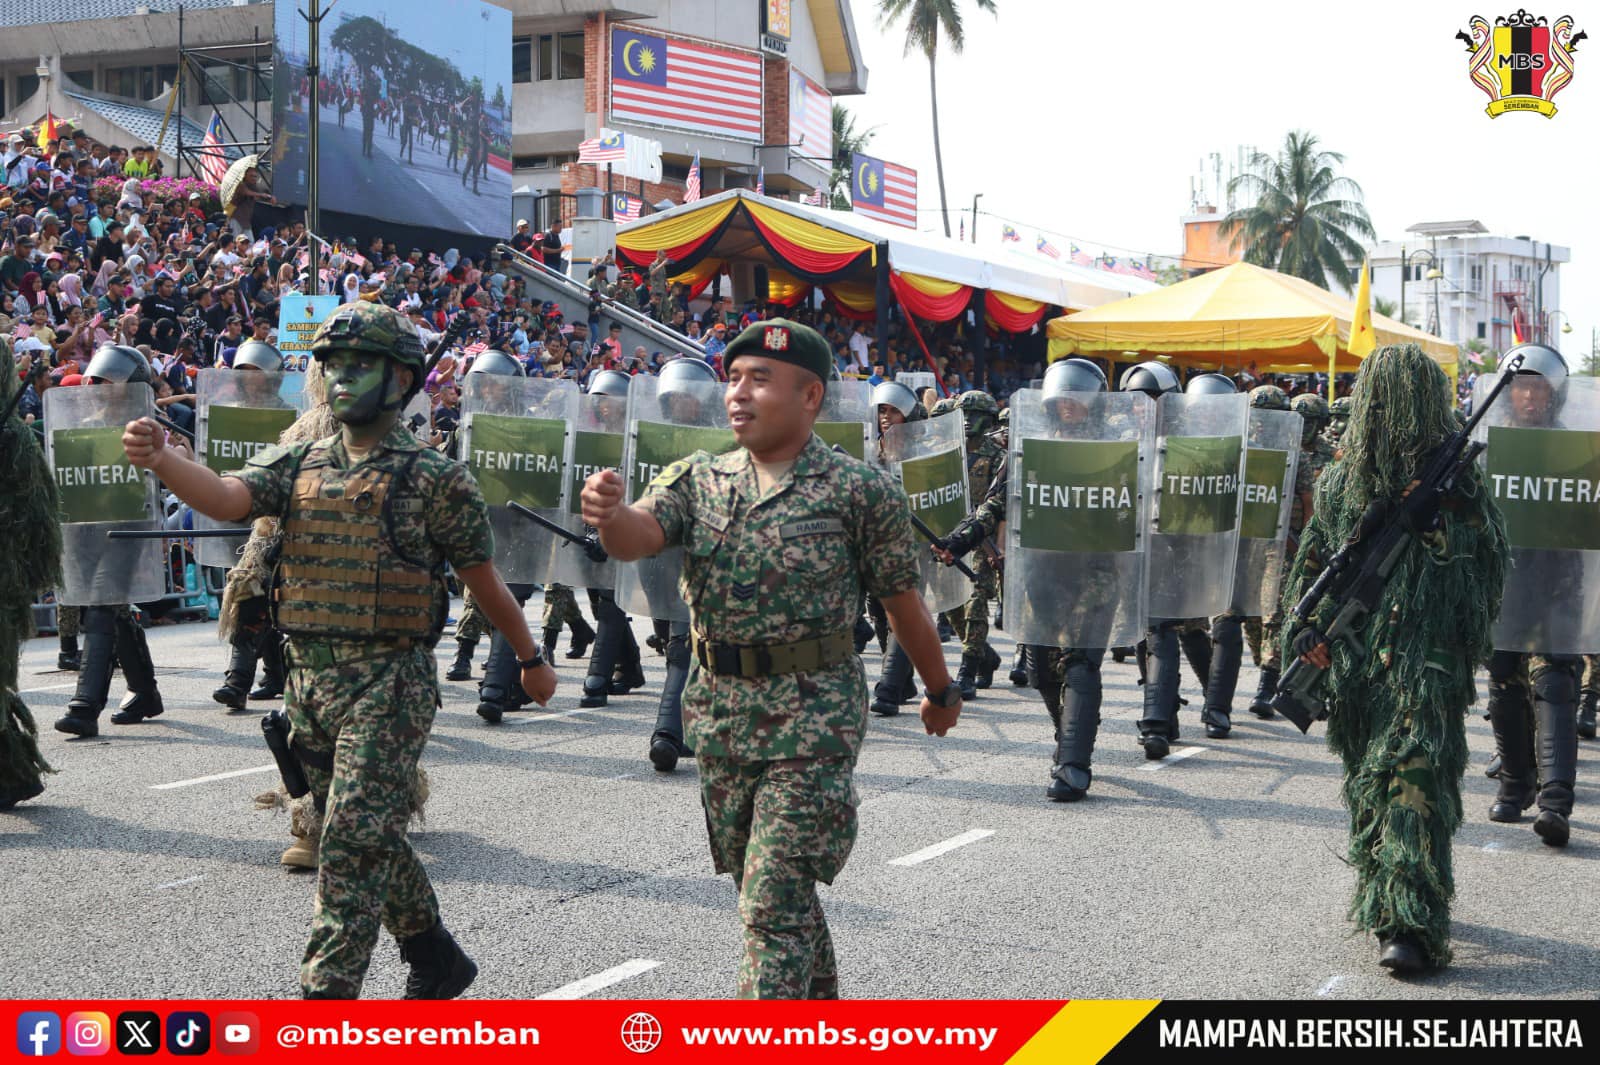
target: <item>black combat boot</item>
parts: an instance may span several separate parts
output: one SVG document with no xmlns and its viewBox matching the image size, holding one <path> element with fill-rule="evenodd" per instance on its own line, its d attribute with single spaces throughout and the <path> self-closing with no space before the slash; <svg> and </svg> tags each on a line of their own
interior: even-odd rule
<svg viewBox="0 0 1600 1065">
<path fill-rule="evenodd" d="M 57 731 L 82 737 L 93 737 L 98 734 L 97 719 L 107 701 L 115 659 L 115 623 L 111 607 L 83 607 L 81 625 L 83 645 L 75 694 L 67 705 L 66 714 L 53 725 Z"/>
<path fill-rule="evenodd" d="M 480 700 L 476 713 L 488 723 L 499 723 L 505 713 L 520 709 L 520 674 L 515 653 L 502 633 L 496 630 L 491 638 L 489 655 L 479 687 Z"/>
<path fill-rule="evenodd" d="M 258 646 L 262 669 L 262 683 L 250 693 L 249 698 L 256 701 L 276 699 L 283 695 L 287 682 L 283 648 L 283 635 L 276 628 L 269 626 L 262 632 Z"/>
<path fill-rule="evenodd" d="M 948 620 L 945 614 L 941 613 L 937 619 L 937 630 L 939 638 L 941 642 L 949 642 L 955 638 L 955 632 Z"/>
<path fill-rule="evenodd" d="M 1577 756 L 1575 676 L 1558 666 L 1536 679 L 1534 708 L 1538 735 L 1538 771 L 1542 784 L 1537 799 L 1539 810 L 1534 822 L 1534 830 L 1549 847 L 1566 847 L 1570 833 L 1569 819 L 1573 809 Z"/>
<path fill-rule="evenodd" d="M 898 715 L 903 701 L 904 689 L 913 671 L 909 658 L 892 633 L 888 642 L 888 649 L 883 656 L 880 677 L 874 686 L 873 698 L 869 708 L 871 713 L 885 717 Z"/>
<path fill-rule="evenodd" d="M 985 643 L 979 660 L 979 664 L 975 679 L 975 687 L 980 690 L 992 687 L 994 672 L 1002 665 L 1002 660 L 998 654 L 989 644 Z"/>
<path fill-rule="evenodd" d="M 853 627 L 853 637 L 856 655 L 862 655 L 874 636 L 874 632 L 871 622 L 863 615 L 858 615 Z"/>
<path fill-rule="evenodd" d="M 692 750 L 683 742 L 682 694 L 687 681 L 690 665 L 690 653 L 687 633 L 672 632 L 666 646 L 667 671 L 658 707 L 658 715 L 648 749 L 649 761 L 658 772 L 672 772 L 680 758 L 692 755 Z"/>
<path fill-rule="evenodd" d="M 1213 624 L 1211 636 L 1213 645 L 1210 674 L 1206 686 L 1202 718 L 1208 738 L 1216 739 L 1227 738 L 1231 730 L 1231 711 L 1243 653 L 1242 617 L 1230 614 L 1219 616 Z"/>
<path fill-rule="evenodd" d="M 610 688 L 610 680 L 623 651 L 624 637 L 632 641 L 627 619 L 608 592 L 591 597 L 591 604 L 596 618 L 597 632 L 592 646 L 580 704 L 584 708 L 597 708 L 607 705 Z M 633 643 L 632 655 L 637 658 L 637 644 Z"/>
<path fill-rule="evenodd" d="M 1143 688 L 1143 714 L 1138 723 L 1139 741 L 1148 760 L 1159 760 L 1168 756 L 1171 742 L 1177 738 L 1177 710 L 1180 666 L 1179 657 L 1179 643 L 1175 622 L 1159 620 L 1147 635 L 1147 676 Z"/>
<path fill-rule="evenodd" d="M 1051 783 L 1046 795 L 1055 802 L 1074 802 L 1085 798 L 1092 781 L 1091 762 L 1099 724 L 1102 690 L 1099 670 L 1104 651 L 1069 652 L 1066 668 L 1061 717 Z"/>
<path fill-rule="evenodd" d="M 1576 727 L 1577 735 L 1585 739 L 1595 739 L 1597 735 L 1597 709 L 1600 709 L 1600 691 L 1586 690 L 1582 694 L 1578 712 Z"/>
<path fill-rule="evenodd" d="M 414 1000 L 443 1000 L 456 998 L 474 981 L 479 969 L 465 954 L 441 922 L 428 931 L 399 942 L 402 959 L 410 965 L 403 998 Z"/>
<path fill-rule="evenodd" d="M 460 681 L 470 679 L 472 672 L 472 666 L 478 640 L 457 638 L 458 651 L 455 658 L 445 675 L 445 679 L 451 681 Z"/>
<path fill-rule="evenodd" d="M 226 668 L 224 684 L 213 692 L 213 700 L 225 706 L 231 711 L 244 711 L 247 707 L 248 694 L 254 682 L 257 662 L 253 636 L 241 632 L 230 645 L 229 661 Z"/>
<path fill-rule="evenodd" d="M 1408 933 L 1398 933 L 1391 936 L 1379 936 L 1380 952 L 1379 964 L 1396 976 L 1413 975 L 1425 971 L 1428 967 L 1426 955 L 1418 938 Z"/>
<path fill-rule="evenodd" d="M 80 664 L 80 653 L 77 637 L 63 634 L 59 636 L 58 670 L 66 671 L 78 671 Z M 1593 736 L 1591 714 L 1591 737 Z"/>
<path fill-rule="evenodd" d="M 1260 671 L 1260 681 L 1257 692 L 1249 708 L 1251 713 L 1264 720 L 1272 720 L 1275 715 L 1271 703 L 1276 694 L 1280 671 L 1270 667 L 1263 667 Z"/>
<path fill-rule="evenodd" d="M 580 618 L 571 628 L 571 644 L 565 657 L 572 660 L 581 659 L 588 655 L 590 647 L 596 639 L 596 631 L 584 620 Z"/>
<path fill-rule="evenodd" d="M 610 684 L 609 691 L 612 696 L 625 696 L 646 685 L 646 678 L 642 670 L 642 662 L 637 660 L 630 662 L 625 659 L 618 663 Z M 671 649 L 671 641 L 668 645 L 669 654 Z"/>
<path fill-rule="evenodd" d="M 115 637 L 117 658 L 129 691 L 110 720 L 114 724 L 135 724 L 163 713 L 164 707 L 157 684 L 154 666 L 143 631 L 131 616 L 119 616 L 115 623 Z"/>
<path fill-rule="evenodd" d="M 970 701 L 976 697 L 976 676 L 982 660 L 977 656 L 963 653 L 956 678 L 956 683 L 964 701 Z"/>
<path fill-rule="evenodd" d="M 662 619 L 652 619 L 652 635 L 648 637 L 645 644 L 659 656 L 664 655 L 670 635 L 670 622 Z"/>
<path fill-rule="evenodd" d="M 558 624 L 544 626 L 541 643 L 542 655 L 546 661 L 553 661 L 562 626 Z"/>
<path fill-rule="evenodd" d="M 1008 678 L 1013 686 L 1019 687 L 1026 686 L 1028 682 L 1028 649 L 1027 645 L 1019 643 L 1016 647 Z"/>
<path fill-rule="evenodd" d="M 1536 799 L 1535 777 L 1529 715 L 1524 696 L 1526 689 L 1519 684 L 1498 684 L 1491 678 L 1488 696 L 1488 708 L 1498 756 L 1502 764 L 1496 776 L 1500 786 L 1488 813 L 1491 821 L 1516 824 Z"/>
</svg>

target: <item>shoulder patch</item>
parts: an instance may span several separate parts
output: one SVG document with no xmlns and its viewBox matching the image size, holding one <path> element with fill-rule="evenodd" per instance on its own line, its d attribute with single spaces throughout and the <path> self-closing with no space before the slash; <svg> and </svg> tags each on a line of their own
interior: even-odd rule
<svg viewBox="0 0 1600 1065">
<path fill-rule="evenodd" d="M 294 451 L 294 447 L 282 445 L 273 445 L 257 452 L 246 460 L 246 465 L 266 468 L 270 468 L 292 455 Z"/>
<path fill-rule="evenodd" d="M 688 460 L 678 460 L 665 467 L 649 484 L 649 488 L 670 488 L 683 478 L 691 470 L 692 463 Z"/>
</svg>

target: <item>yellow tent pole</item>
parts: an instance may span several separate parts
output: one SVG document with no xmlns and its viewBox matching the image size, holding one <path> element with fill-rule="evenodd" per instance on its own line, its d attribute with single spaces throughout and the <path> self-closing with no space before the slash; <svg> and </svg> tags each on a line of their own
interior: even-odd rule
<svg viewBox="0 0 1600 1065">
<path fill-rule="evenodd" d="M 183 67 L 181 63 L 175 78 L 158 136 L 155 143 L 158 151 L 164 143 L 165 136 L 175 103 L 181 88 Z M 182 160 L 178 159 L 175 164 L 174 171 L 175 177 L 181 168 Z"/>
</svg>

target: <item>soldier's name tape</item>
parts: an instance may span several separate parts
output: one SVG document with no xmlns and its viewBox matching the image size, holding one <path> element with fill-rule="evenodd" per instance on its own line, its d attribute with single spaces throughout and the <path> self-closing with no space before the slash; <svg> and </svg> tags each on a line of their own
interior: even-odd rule
<svg viewBox="0 0 1600 1065">
<path fill-rule="evenodd" d="M 1168 494 L 1188 496 L 1225 495 L 1237 490 L 1240 478 L 1235 474 L 1197 475 L 1169 475 L 1165 477 L 1165 490 Z"/>
<path fill-rule="evenodd" d="M 142 478 L 140 469 L 130 464 L 124 465 L 61 466 L 56 469 L 57 485 L 64 487 L 118 485 L 136 482 Z"/>
</svg>

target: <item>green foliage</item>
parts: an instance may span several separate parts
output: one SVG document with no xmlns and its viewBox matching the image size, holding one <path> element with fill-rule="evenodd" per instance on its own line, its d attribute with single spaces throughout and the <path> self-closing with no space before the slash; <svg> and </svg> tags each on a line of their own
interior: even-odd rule
<svg viewBox="0 0 1600 1065">
<path fill-rule="evenodd" d="M 851 206 L 848 194 L 850 168 L 852 154 L 865 152 L 878 127 L 861 130 L 857 130 L 855 118 L 848 109 L 837 102 L 833 102 L 831 113 L 832 137 L 834 148 L 828 188 L 831 208 L 839 210 L 848 210 Z"/>
<path fill-rule="evenodd" d="M 1338 153 L 1320 150 L 1316 136 L 1302 131 L 1290 131 L 1277 157 L 1254 151 L 1245 172 L 1230 180 L 1228 193 L 1247 202 L 1224 218 L 1219 233 L 1235 248 L 1244 247 L 1244 260 L 1310 281 L 1320 287 L 1353 290 L 1357 277 L 1349 262 L 1360 262 L 1366 251 L 1359 238 L 1376 239 L 1358 184 L 1337 172 L 1345 157 Z"/>
</svg>

